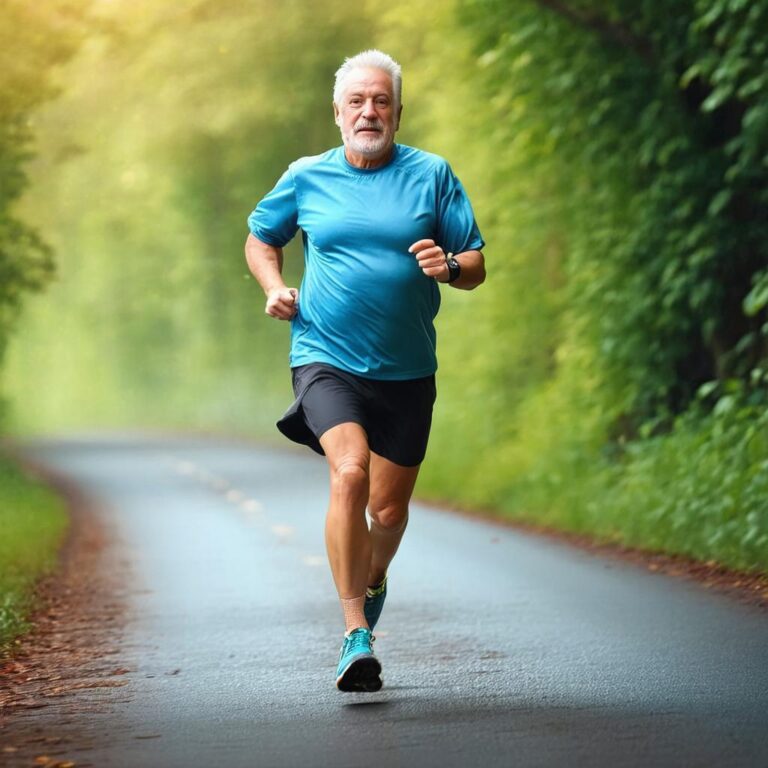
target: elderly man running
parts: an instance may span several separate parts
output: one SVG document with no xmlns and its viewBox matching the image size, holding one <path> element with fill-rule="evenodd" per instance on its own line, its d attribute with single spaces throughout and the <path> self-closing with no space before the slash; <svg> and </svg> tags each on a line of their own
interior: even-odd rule
<svg viewBox="0 0 768 768">
<path fill-rule="evenodd" d="M 336 75 L 332 106 L 344 145 L 294 162 L 250 215 L 245 259 L 266 294 L 266 314 L 292 323 L 290 363 L 296 401 L 277 424 L 282 433 L 326 456 L 330 472 L 330 499 L 325 528 L 327 551 L 346 626 L 336 674 L 337 687 L 343 691 L 376 691 L 382 686 L 380 662 L 373 653 L 371 631 L 380 617 L 386 594 L 388 569 L 408 523 L 409 503 L 427 444 L 435 396 L 436 338 L 433 321 L 440 304 L 440 283 L 471 290 L 485 280 L 483 242 L 465 191 L 446 161 L 436 155 L 393 142 L 401 117 L 401 68 L 390 56 L 372 49 L 345 60 Z M 305 266 L 300 292 L 282 279 L 283 247 L 302 229 Z"/>
</svg>

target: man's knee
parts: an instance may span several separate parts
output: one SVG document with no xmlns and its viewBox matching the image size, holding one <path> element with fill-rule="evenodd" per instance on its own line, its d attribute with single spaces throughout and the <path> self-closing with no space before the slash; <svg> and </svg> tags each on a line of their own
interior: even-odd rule
<svg viewBox="0 0 768 768">
<path fill-rule="evenodd" d="M 389 533 L 398 533 L 405 529 L 408 521 L 408 504 L 388 502 L 378 503 L 374 502 L 369 505 L 369 511 L 373 524 Z"/>
<path fill-rule="evenodd" d="M 369 481 L 369 457 L 363 453 L 351 453 L 345 455 L 333 464 L 331 471 L 331 479 L 335 488 L 342 493 L 356 495 L 363 492 L 367 493 Z"/>
</svg>

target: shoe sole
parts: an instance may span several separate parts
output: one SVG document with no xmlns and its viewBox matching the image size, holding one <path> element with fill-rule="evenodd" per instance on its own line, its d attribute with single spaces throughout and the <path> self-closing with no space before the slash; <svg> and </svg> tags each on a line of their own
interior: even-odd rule
<svg viewBox="0 0 768 768">
<path fill-rule="evenodd" d="M 367 656 L 353 660 L 338 678 L 336 684 L 338 689 L 343 692 L 375 692 L 381 689 L 382 685 L 381 673 L 382 669 L 379 661 L 374 656 Z"/>
</svg>

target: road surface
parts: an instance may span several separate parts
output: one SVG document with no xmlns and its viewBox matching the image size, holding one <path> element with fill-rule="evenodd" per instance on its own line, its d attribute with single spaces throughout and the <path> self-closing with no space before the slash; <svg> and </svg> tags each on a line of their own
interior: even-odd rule
<svg viewBox="0 0 768 768">
<path fill-rule="evenodd" d="M 122 437 L 39 442 L 28 445 L 29 454 L 72 479 L 101 504 L 135 580 L 120 664 L 129 669 L 127 687 L 114 691 L 114 703 L 81 715 L 106 736 L 91 751 L 67 755 L 77 763 L 128 768 L 306 766 L 340 768 L 362 766 L 559 766 L 620 768 L 624 766 L 768 766 L 768 614 L 686 582 L 497 525 L 471 520 L 415 503 L 408 532 L 390 575 L 389 597 L 374 644 L 384 668 L 384 688 L 377 694 L 342 694 L 333 687 L 342 623 L 324 553 L 323 524 L 327 480 L 324 462 L 313 455 L 212 439 Z"/>
</svg>

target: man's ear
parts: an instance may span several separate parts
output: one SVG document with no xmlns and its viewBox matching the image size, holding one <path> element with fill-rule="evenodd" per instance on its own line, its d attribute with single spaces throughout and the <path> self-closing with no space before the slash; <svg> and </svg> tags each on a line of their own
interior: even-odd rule
<svg viewBox="0 0 768 768">
<path fill-rule="evenodd" d="M 399 130 L 400 125 L 401 115 L 402 115 L 403 105 L 401 104 L 398 108 L 395 126 L 395 131 Z"/>
<path fill-rule="evenodd" d="M 336 103 L 334 101 L 333 103 L 334 117 L 334 121 L 336 125 L 340 127 L 340 120 L 341 118 L 339 109 Z"/>
</svg>

